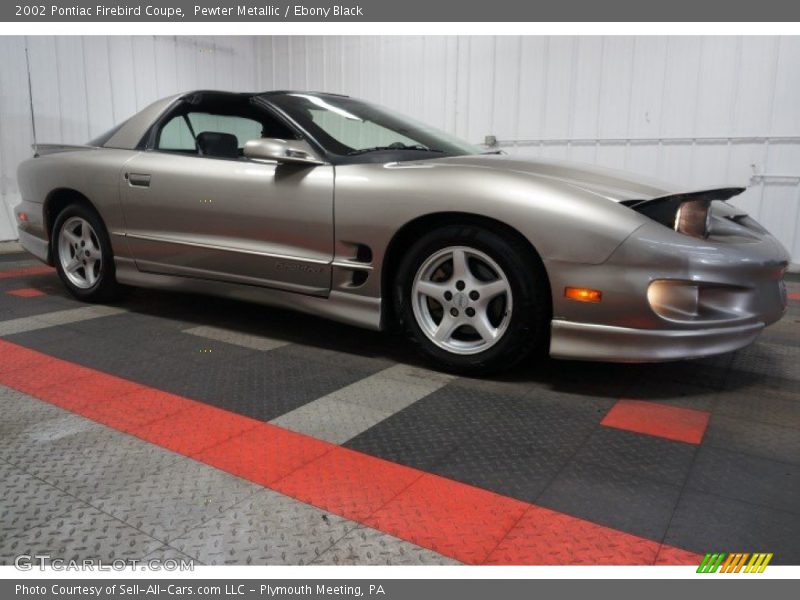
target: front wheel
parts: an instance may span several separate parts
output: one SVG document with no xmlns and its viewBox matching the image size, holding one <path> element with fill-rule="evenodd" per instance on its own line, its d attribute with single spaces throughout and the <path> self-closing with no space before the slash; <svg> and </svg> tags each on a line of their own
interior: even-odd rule
<svg viewBox="0 0 800 600">
<path fill-rule="evenodd" d="M 106 230 L 99 216 L 92 210 L 81 204 L 73 204 L 66 207 L 58 216 L 53 228 L 55 264 L 58 274 L 70 293 L 77 298 L 89 302 L 100 302 L 112 299 L 117 291 L 112 251 Z"/>
<path fill-rule="evenodd" d="M 509 368 L 529 356 L 532 350 L 546 346 L 549 321 L 549 288 L 542 264 L 522 242 L 476 226 L 449 226 L 423 236 L 407 253 L 399 268 L 395 288 L 395 306 L 406 333 L 425 355 L 447 370 L 468 374 L 480 374 Z"/>
</svg>

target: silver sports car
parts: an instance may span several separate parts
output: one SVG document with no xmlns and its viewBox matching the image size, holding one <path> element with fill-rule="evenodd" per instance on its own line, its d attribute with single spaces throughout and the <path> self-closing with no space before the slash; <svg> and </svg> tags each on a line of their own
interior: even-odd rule
<svg viewBox="0 0 800 600">
<path fill-rule="evenodd" d="M 432 361 L 449 370 L 479 372 L 512 366 L 537 349 L 559 358 L 616 361 L 659 361 L 697 357 L 734 350 L 753 341 L 765 326 L 781 318 L 787 305 L 783 276 L 790 257 L 777 240 L 728 200 L 744 190 L 733 187 L 692 192 L 593 167 L 518 158 L 486 151 L 379 106 L 336 94 L 281 91 L 255 94 L 197 91 L 157 101 L 114 129 L 82 146 L 40 145 L 18 170 L 23 201 L 16 209 L 21 243 L 32 254 L 55 267 L 70 293 L 86 301 L 108 301 L 122 284 L 212 293 L 295 309 L 372 329 L 400 328 Z"/>
</svg>

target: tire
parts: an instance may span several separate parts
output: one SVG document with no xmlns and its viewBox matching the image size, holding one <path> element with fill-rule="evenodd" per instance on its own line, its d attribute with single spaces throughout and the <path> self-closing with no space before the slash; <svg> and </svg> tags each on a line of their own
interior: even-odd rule
<svg viewBox="0 0 800 600">
<path fill-rule="evenodd" d="M 424 235 L 409 249 L 399 266 L 394 283 L 394 307 L 403 330 L 424 356 L 445 370 L 461 374 L 482 375 L 508 369 L 518 364 L 536 350 L 546 353 L 549 343 L 549 326 L 551 311 L 549 283 L 541 261 L 526 244 L 512 236 L 505 236 L 478 225 L 448 225 Z"/>
<path fill-rule="evenodd" d="M 119 287 L 116 281 L 113 254 L 108 233 L 99 215 L 92 208 L 80 203 L 74 203 L 65 207 L 57 216 L 52 230 L 53 258 L 59 276 L 70 294 L 80 300 L 87 302 L 104 302 L 114 299 L 118 293 Z"/>
</svg>

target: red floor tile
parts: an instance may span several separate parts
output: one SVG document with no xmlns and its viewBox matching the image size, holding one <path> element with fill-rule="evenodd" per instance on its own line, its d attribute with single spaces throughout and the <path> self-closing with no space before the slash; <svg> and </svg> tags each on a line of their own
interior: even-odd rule
<svg viewBox="0 0 800 600">
<path fill-rule="evenodd" d="M 788 293 L 787 295 L 789 300 L 798 301 L 800 301 L 800 293 Z"/>
<path fill-rule="evenodd" d="M 659 542 L 648 540 L 541 507 L 531 506 L 487 559 L 486 564 L 509 565 L 640 565 L 653 564 L 660 548 Z"/>
<path fill-rule="evenodd" d="M 183 399 L 187 404 L 185 410 L 152 423 L 127 428 L 127 432 L 140 438 L 184 455 L 191 456 L 258 426 L 261 422 L 191 400 Z"/>
<path fill-rule="evenodd" d="M 265 423 L 234 437 L 227 441 L 203 451 L 192 458 L 252 482 L 265 486 L 270 485 L 314 460 L 335 449 L 335 445 Z"/>
<path fill-rule="evenodd" d="M 693 566 L 698 567 L 705 556 L 700 554 L 665 545 L 663 545 L 660 549 L 655 562 L 656 565 L 671 565 L 676 566 L 680 565 Z"/>
<path fill-rule="evenodd" d="M 600 423 L 606 426 L 693 444 L 700 444 L 707 427 L 710 414 L 706 412 L 691 409 L 681 408 L 650 402 L 634 400 L 619 400 L 606 415 Z"/>
<path fill-rule="evenodd" d="M 482 564 L 490 553 L 511 529 L 530 505 L 523 502 L 438 476 L 426 474 L 415 482 L 365 521 L 367 525 L 469 564 Z"/>
<path fill-rule="evenodd" d="M 18 289 L 12 290 L 5 292 L 9 295 L 18 297 L 25 298 L 37 297 L 46 295 L 45 292 L 35 288 L 22 288 Z"/>
<path fill-rule="evenodd" d="M 416 480 L 423 476 L 423 472 L 340 447 L 337 447 L 320 458 L 295 471 L 271 486 L 274 490 L 352 520 L 362 522 Z"/>
<path fill-rule="evenodd" d="M 29 267 L 25 268 L 12 269 L 5 271 L 0 271 L 0 279 L 5 279 L 19 277 L 29 275 L 39 275 L 49 273 L 54 273 L 55 269 L 51 267 L 42 265 L 42 266 Z"/>
</svg>

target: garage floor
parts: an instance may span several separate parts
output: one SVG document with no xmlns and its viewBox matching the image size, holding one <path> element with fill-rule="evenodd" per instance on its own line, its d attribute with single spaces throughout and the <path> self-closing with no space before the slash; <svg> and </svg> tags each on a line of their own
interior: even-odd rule
<svg viewBox="0 0 800 600">
<path fill-rule="evenodd" d="M 21 253 L 0 255 L 0 565 L 20 554 L 46 553 L 59 558 L 192 558 L 206 564 L 698 564 L 705 551 L 773 552 L 773 564 L 800 564 L 800 281 L 789 281 L 790 307 L 786 317 L 746 350 L 710 359 L 662 365 L 616 365 L 550 361 L 490 381 L 453 377 L 427 370 L 398 339 L 271 308 L 208 298 L 135 290 L 114 306 L 84 305 L 66 296 L 55 273 Z"/>
</svg>

